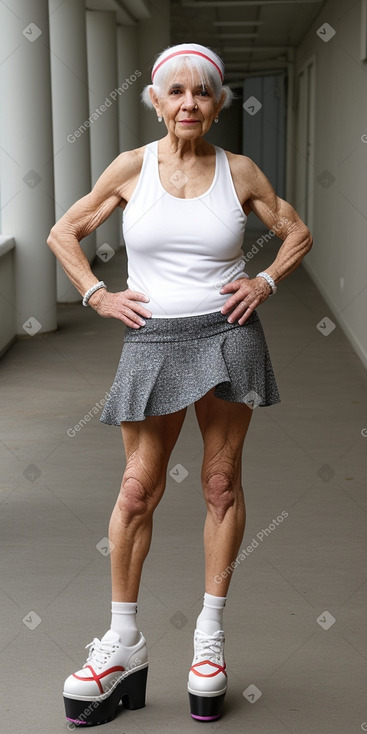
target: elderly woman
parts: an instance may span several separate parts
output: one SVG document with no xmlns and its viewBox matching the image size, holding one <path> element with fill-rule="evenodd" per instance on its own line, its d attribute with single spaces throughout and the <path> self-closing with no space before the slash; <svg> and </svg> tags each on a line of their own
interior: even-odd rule
<svg viewBox="0 0 367 734">
<path fill-rule="evenodd" d="M 153 513 L 164 493 L 168 461 L 184 422 L 187 406 L 193 402 L 204 445 L 201 478 L 207 510 L 204 532 L 205 562 L 205 591 L 203 608 L 196 622 L 193 663 L 189 673 L 188 688 L 192 717 L 206 722 L 220 717 L 228 682 L 224 657 L 223 611 L 231 576 L 223 572 L 236 560 L 245 528 L 245 508 L 241 479 L 241 453 L 254 406 L 268 406 L 280 400 L 261 323 L 255 309 L 277 290 L 277 284 L 296 268 L 313 243 L 309 231 L 292 207 L 276 195 L 270 183 L 250 158 L 223 150 L 208 143 L 204 136 L 231 100 L 231 90 L 223 85 L 223 62 L 211 49 L 195 44 L 182 44 L 163 51 L 152 68 L 152 83 L 143 91 L 143 98 L 167 129 L 162 139 L 120 155 L 103 173 L 90 193 L 73 205 L 51 231 L 48 243 L 83 298 L 83 304 L 91 306 L 100 316 L 117 318 L 126 324 L 124 344 L 116 376 L 101 421 L 121 427 L 127 465 L 110 523 L 112 590 L 112 628 L 88 645 L 90 653 L 82 669 L 68 677 L 63 690 L 67 719 L 77 725 L 101 724 L 114 718 L 120 701 L 128 708 L 144 707 L 148 663 L 146 642 L 135 621 L 141 570 L 151 542 Z M 100 225 L 118 205 L 123 209 L 123 231 L 128 260 L 128 289 L 113 294 L 93 274 L 78 242 Z M 274 261 L 254 278 L 246 276 L 242 248 L 246 219 L 251 210 L 284 241 Z"/>
</svg>

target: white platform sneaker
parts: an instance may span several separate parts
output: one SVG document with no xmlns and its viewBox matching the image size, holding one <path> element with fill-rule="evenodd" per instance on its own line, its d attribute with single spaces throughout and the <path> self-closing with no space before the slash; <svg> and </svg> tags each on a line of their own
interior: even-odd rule
<svg viewBox="0 0 367 734">
<path fill-rule="evenodd" d="M 148 669 L 148 663 L 146 642 L 142 634 L 137 644 L 131 647 L 126 647 L 121 644 L 119 636 L 115 631 L 109 630 L 100 641 L 97 637 L 86 646 L 89 650 L 88 658 L 82 669 L 71 675 L 65 681 L 63 693 L 67 720 L 76 725 L 96 725 L 111 721 L 116 715 L 119 704 L 121 700 L 125 708 L 137 709 L 145 706 L 146 685 Z"/>
<path fill-rule="evenodd" d="M 189 673 L 188 686 L 191 714 L 194 719 L 205 721 L 212 721 L 221 717 L 223 703 L 227 687 L 226 665 L 224 659 L 224 632 L 220 629 L 212 635 L 207 635 L 196 629 L 194 635 L 194 659 Z"/>
</svg>

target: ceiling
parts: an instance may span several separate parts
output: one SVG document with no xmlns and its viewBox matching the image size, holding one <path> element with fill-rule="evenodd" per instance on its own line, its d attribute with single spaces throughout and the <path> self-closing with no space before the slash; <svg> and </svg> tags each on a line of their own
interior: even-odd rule
<svg viewBox="0 0 367 734">
<path fill-rule="evenodd" d="M 226 83 L 235 86 L 245 75 L 262 71 L 278 69 L 286 67 L 294 48 L 298 46 L 325 4 L 326 0 L 171 0 L 171 44 L 190 42 L 198 43 L 212 47 L 223 58 L 226 69 Z M 86 8 L 97 10 L 115 10 L 118 24 L 135 24 L 150 17 L 150 9 L 159 8 L 160 0 L 86 0 Z"/>
<path fill-rule="evenodd" d="M 112 11 L 116 12 L 117 19 L 117 23 L 123 25 L 134 25 L 140 20 L 149 19 L 150 15 L 150 4 L 149 0 L 86 0 L 85 7 L 89 10 L 97 10 Z M 159 1 L 155 4 L 159 5 Z"/>
<path fill-rule="evenodd" d="M 172 43 L 197 42 L 214 48 L 224 61 L 226 70 L 226 82 L 235 83 L 236 79 L 243 79 L 245 72 L 281 68 L 287 65 L 289 49 L 296 47 L 303 38 L 324 4 L 324 0 L 258 0 L 171 0 L 171 25 Z"/>
</svg>

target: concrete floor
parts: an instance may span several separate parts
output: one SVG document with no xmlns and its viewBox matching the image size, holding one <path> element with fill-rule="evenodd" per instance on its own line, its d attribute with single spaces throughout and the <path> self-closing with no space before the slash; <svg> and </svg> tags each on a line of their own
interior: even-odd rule
<svg viewBox="0 0 367 734">
<path fill-rule="evenodd" d="M 199 482 L 202 442 L 191 406 L 170 462 L 169 472 L 179 462 L 189 473 L 179 484 L 168 473 L 166 493 L 156 513 L 153 544 L 146 564 L 139 602 L 139 624 L 148 641 L 150 653 L 147 706 L 139 711 L 123 711 L 102 729 L 110 734 L 187 734 L 203 728 L 219 734 L 351 734 L 367 730 L 367 636 L 366 467 L 367 429 L 367 373 L 304 269 L 300 268 L 280 285 L 278 293 L 258 310 L 266 333 L 283 403 L 255 410 L 244 452 L 243 473 L 248 519 L 243 549 L 253 544 L 254 550 L 243 557 L 234 575 L 225 614 L 226 654 L 230 685 L 222 720 L 205 726 L 189 717 L 186 681 L 192 654 L 192 634 L 203 592 L 202 528 L 205 513 Z M 113 381 L 123 339 L 123 324 L 99 318 L 94 311 L 76 305 L 59 307 L 59 331 L 49 336 L 36 336 L 18 341 L 0 361 L 2 402 L 1 417 L 1 612 L 0 641 L 2 680 L 1 732 L 16 734 L 59 734 L 67 731 L 62 698 L 63 680 L 85 662 L 85 644 L 105 633 L 110 621 L 109 557 L 103 554 L 103 540 L 125 465 L 119 428 L 101 425 L 96 414 L 74 437 L 67 434 L 105 395 Z M 121 254 L 93 268 L 115 291 L 123 287 Z M 248 265 L 251 276 L 271 263 L 279 243 L 270 242 Z M 327 316 L 337 325 L 327 337 L 316 326 Z M 288 514 L 278 526 L 271 522 L 283 512 Z M 248 234 L 244 251 L 257 239 Z M 245 698 L 255 690 L 255 700 Z"/>
</svg>

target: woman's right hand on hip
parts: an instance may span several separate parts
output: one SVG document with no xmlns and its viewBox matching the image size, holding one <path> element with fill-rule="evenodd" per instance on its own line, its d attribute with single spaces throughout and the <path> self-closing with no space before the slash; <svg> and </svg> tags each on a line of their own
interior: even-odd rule
<svg viewBox="0 0 367 734">
<path fill-rule="evenodd" d="M 140 302 L 148 302 L 150 299 L 143 293 L 127 290 L 115 293 L 111 293 L 101 288 L 93 294 L 89 300 L 89 304 L 95 309 L 100 316 L 107 318 L 111 317 L 121 320 L 128 326 L 134 328 L 139 328 L 145 323 L 143 318 L 150 318 L 152 313 L 145 308 Z"/>
</svg>

